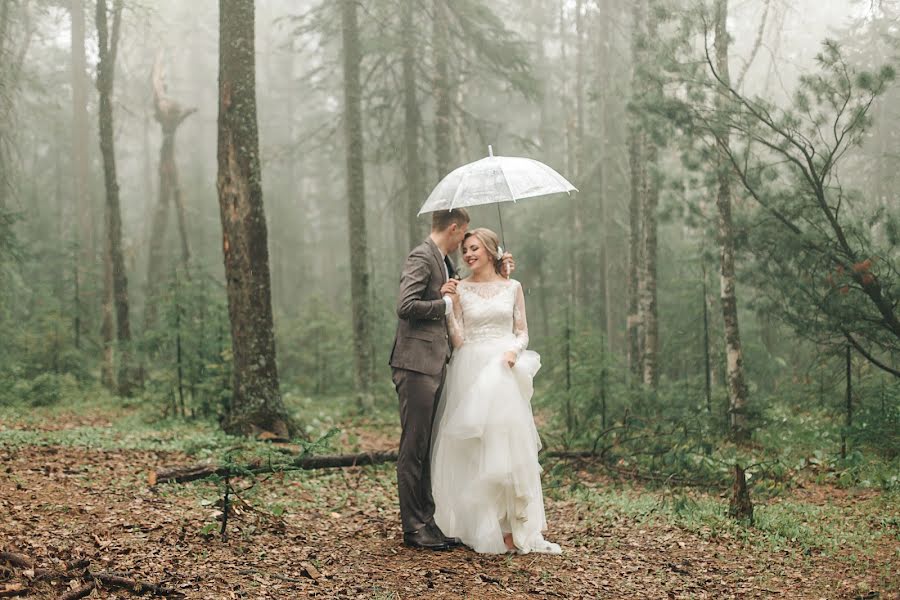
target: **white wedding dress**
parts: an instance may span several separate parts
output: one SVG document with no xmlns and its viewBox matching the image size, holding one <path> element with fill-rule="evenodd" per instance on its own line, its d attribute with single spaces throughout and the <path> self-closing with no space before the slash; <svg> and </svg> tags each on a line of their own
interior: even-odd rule
<svg viewBox="0 0 900 600">
<path fill-rule="evenodd" d="M 460 538 L 463 543 L 480 553 L 506 553 L 503 535 L 510 532 L 518 552 L 561 553 L 560 547 L 542 539 L 546 523 L 540 478 L 541 469 L 537 457 L 541 444 L 534 422 L 530 403 L 533 392 L 532 379 L 540 367 L 540 355 L 527 349 L 528 334 L 522 286 L 516 280 L 480 282 L 461 281 L 457 287 L 459 301 L 450 320 L 450 333 L 454 348 L 436 415 L 431 460 L 432 489 L 436 507 L 435 521 L 446 535 Z M 507 350 L 519 355 L 516 364 L 511 369 L 502 357 Z"/>
</svg>

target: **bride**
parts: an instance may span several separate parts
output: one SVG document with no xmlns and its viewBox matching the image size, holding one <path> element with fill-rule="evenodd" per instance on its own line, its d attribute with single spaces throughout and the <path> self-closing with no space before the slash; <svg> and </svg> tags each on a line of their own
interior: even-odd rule
<svg viewBox="0 0 900 600">
<path fill-rule="evenodd" d="M 531 410 L 532 380 L 540 366 L 540 357 L 527 349 L 528 335 L 523 292 L 520 283 L 501 276 L 497 234 L 481 227 L 466 234 L 463 243 L 463 257 L 472 275 L 459 283 L 452 298 L 453 312 L 448 322 L 454 350 L 436 415 L 431 468 L 436 523 L 446 535 L 456 537 L 479 553 L 530 552 L 561 553 L 560 546 L 542 539 L 546 524 L 537 454 L 541 446 Z"/>
</svg>

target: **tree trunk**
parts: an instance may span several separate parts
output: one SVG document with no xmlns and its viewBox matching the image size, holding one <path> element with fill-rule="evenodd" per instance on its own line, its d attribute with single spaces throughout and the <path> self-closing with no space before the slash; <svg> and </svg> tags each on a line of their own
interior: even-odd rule
<svg viewBox="0 0 900 600">
<path fill-rule="evenodd" d="M 641 196 L 641 264 L 639 290 L 639 308 L 640 320 L 643 328 L 642 379 L 645 386 L 656 389 L 659 379 L 658 353 L 659 349 L 658 326 L 657 281 L 657 211 L 659 192 L 655 169 L 657 165 L 658 149 L 646 134 L 642 136 L 646 142 L 644 157 L 649 172 L 644 175 Z"/>
<path fill-rule="evenodd" d="M 742 442 L 749 440 L 751 434 L 746 411 L 748 400 L 748 391 L 744 380 L 742 350 L 738 322 L 736 291 L 734 234 L 731 214 L 730 163 L 728 157 L 730 140 L 728 130 L 717 133 L 719 149 L 717 164 L 718 189 L 716 202 L 718 211 L 718 240 L 720 248 L 720 288 L 726 348 L 730 435 L 735 441 Z M 715 48 L 717 68 L 726 83 L 729 79 L 728 62 L 728 36 L 726 27 L 728 0 L 716 0 Z M 717 109 L 721 111 L 729 110 L 729 100 L 723 91 L 717 98 Z"/>
<path fill-rule="evenodd" d="M 233 386 L 231 404 L 223 421 L 225 431 L 247 434 L 269 431 L 281 438 L 290 437 L 290 420 L 280 395 L 275 350 L 266 224 L 262 193 L 255 89 L 254 0 L 220 0 L 219 87 L 218 140 L 217 154 L 218 164 L 217 187 L 223 235 L 223 250 L 233 355 Z"/>
<path fill-rule="evenodd" d="M 628 313 L 626 325 L 629 372 L 635 382 L 640 380 L 642 359 L 640 352 L 640 336 L 641 332 L 638 295 L 641 231 L 640 206 L 641 192 L 645 175 L 643 168 L 643 151 L 640 120 L 636 115 L 631 114 L 628 135 L 628 157 L 630 180 L 629 219 L 629 255 L 627 283 L 627 305 Z M 640 92 L 639 68 L 642 52 L 640 48 L 645 16 L 643 4 L 644 0 L 635 0 L 632 6 L 632 34 L 631 44 L 632 62 L 631 93 L 634 98 Z"/>
<path fill-rule="evenodd" d="M 638 144 L 641 149 L 640 164 L 641 173 L 640 182 L 640 261 L 638 293 L 638 305 L 640 322 L 642 327 L 642 355 L 641 367 L 643 384 L 653 389 L 657 387 L 659 379 L 658 354 L 659 345 L 658 332 L 657 288 L 657 213 L 659 190 L 657 167 L 658 159 L 658 150 L 648 131 L 649 125 L 642 123 L 639 130 Z M 646 35 L 644 43 L 639 50 L 639 65 L 644 69 L 648 69 L 650 60 L 645 45 L 655 38 L 657 31 L 657 18 L 653 10 L 645 12 L 646 26 Z M 653 92 L 655 84 L 648 80 L 647 74 L 639 77 L 638 93 L 642 96 Z"/>
<path fill-rule="evenodd" d="M 187 236 L 184 210 L 175 158 L 175 139 L 178 127 L 196 109 L 184 109 L 176 102 L 166 97 L 163 77 L 161 52 L 153 67 L 152 78 L 154 93 L 154 115 L 161 128 L 162 138 L 158 171 L 159 176 L 158 203 L 153 218 L 150 241 L 145 313 L 145 328 L 150 329 L 155 323 L 159 287 L 164 277 L 164 264 L 169 211 L 172 204 L 175 205 L 181 249 L 181 259 L 186 272 L 190 256 L 190 250 Z"/>
<path fill-rule="evenodd" d="M 114 73 L 124 0 L 114 0 L 112 31 L 107 30 L 107 0 L 98 0 L 96 16 L 99 50 L 97 85 L 100 99 L 99 107 L 100 150 L 103 158 L 106 198 L 107 254 L 111 268 L 113 297 L 116 319 L 116 329 L 119 354 L 118 390 L 121 395 L 129 395 L 133 386 L 131 368 L 131 339 L 127 283 L 122 243 L 120 202 L 116 170 L 112 105 Z"/>
<path fill-rule="evenodd" d="M 355 384 L 360 405 L 368 403 L 371 383 L 370 336 L 370 326 L 368 313 L 369 295 L 368 253 L 366 224 L 361 103 L 360 64 L 362 59 L 356 10 L 356 0 L 341 0 L 344 82 L 346 165 L 347 175 L 348 212 L 351 271 L 351 289 L 354 337 Z"/>
<path fill-rule="evenodd" d="M 703 330 L 704 352 L 704 387 L 707 411 L 709 415 L 712 411 L 712 406 L 711 391 L 712 387 L 711 374 L 710 349 L 708 309 L 707 298 L 707 281 L 706 268 L 704 264 L 702 270 L 702 291 L 703 313 Z"/>
<path fill-rule="evenodd" d="M 103 254 L 104 277 L 103 282 L 103 295 L 101 309 L 101 327 L 100 331 L 102 347 L 101 376 L 101 382 L 108 390 L 116 392 L 116 385 L 114 350 L 114 337 L 115 333 L 113 303 L 114 294 L 113 290 L 112 261 L 107 247 Z"/>
<path fill-rule="evenodd" d="M 85 23 L 84 0 L 71 0 L 71 66 L 73 110 L 72 119 L 72 156 L 74 177 L 73 186 L 74 200 L 72 204 L 77 214 L 74 220 L 76 224 L 76 262 L 77 276 L 81 284 L 80 289 L 88 279 L 87 274 L 90 266 L 95 263 L 94 216 L 94 207 L 89 191 L 89 118 L 87 106 L 87 98 L 89 85 L 85 49 Z M 85 315 L 81 314 L 81 307 L 88 305 L 80 295 L 76 299 L 76 312 L 74 320 L 76 347 L 80 344 L 81 328 L 85 321 Z"/>
<path fill-rule="evenodd" d="M 403 60 L 404 105 L 405 113 L 404 128 L 406 181 L 407 189 L 408 248 L 415 246 L 425 234 L 425 229 L 416 216 L 420 206 L 425 201 L 424 194 L 421 164 L 419 160 L 419 133 L 421 126 L 421 117 L 416 92 L 416 51 L 414 19 L 416 8 L 416 0 L 405 0 L 402 16 L 403 22 Z"/>
<path fill-rule="evenodd" d="M 437 180 L 441 179 L 450 171 L 451 159 L 451 128 L 450 115 L 451 111 L 449 65 L 449 33 L 447 0 L 434 0 L 433 6 L 434 14 L 433 30 L 435 71 L 433 86 L 435 102 L 435 136 Z"/>
<path fill-rule="evenodd" d="M 575 28 L 576 32 L 575 47 L 575 88 L 574 92 L 575 102 L 574 143 L 575 160 L 574 165 L 575 180 L 581 185 L 586 185 L 585 111 L 585 97 L 584 0 L 575 0 Z M 571 203 L 573 213 L 573 235 L 574 271 L 573 292 L 576 299 L 576 305 L 585 310 L 589 309 L 586 276 L 586 241 L 584 233 L 585 210 L 582 202 Z"/>
<path fill-rule="evenodd" d="M 532 0 L 532 7 L 535 31 L 536 59 L 541 92 L 540 98 L 539 131 L 540 160 L 555 165 L 554 157 L 551 151 L 553 132 L 553 124 L 551 120 L 552 109 L 549 102 L 552 97 L 553 81 L 551 74 L 551 69 L 548 63 L 545 36 L 546 17 L 543 0 Z"/>
<path fill-rule="evenodd" d="M 852 425 L 852 414 L 853 410 L 852 401 L 852 351 L 849 345 L 845 348 L 845 405 L 846 409 L 845 416 L 845 428 L 841 436 L 841 458 L 846 460 L 847 452 L 847 436 Z"/>
<path fill-rule="evenodd" d="M 728 515 L 737 520 L 744 521 L 752 525 L 753 523 L 753 508 L 746 481 L 746 477 L 745 470 L 738 464 L 734 464 L 734 480 L 731 499 L 730 497 Z"/>
<path fill-rule="evenodd" d="M 10 66 L 10 55 L 9 40 L 11 33 L 10 1 L 0 3 L 0 214 L 7 208 L 11 185 L 10 176 L 11 167 L 8 154 L 8 148 L 10 141 L 7 137 L 12 130 L 12 96 Z"/>
<path fill-rule="evenodd" d="M 608 137 L 609 95 L 607 91 L 610 87 L 612 79 L 610 75 L 612 34 L 611 22 L 613 17 L 609 12 L 607 3 L 600 3 L 601 13 L 599 17 L 602 27 L 600 38 L 598 42 L 599 50 L 597 59 L 600 71 L 596 93 L 598 98 L 599 109 L 598 120 L 598 145 L 596 151 L 598 167 L 600 218 L 600 239 L 599 258 L 601 274 L 600 289 L 600 296 L 603 300 L 605 321 L 606 350 L 612 352 L 615 329 L 611 282 L 612 275 L 609 238 L 612 233 L 612 195 L 610 191 L 609 173 L 612 171 L 606 167 L 610 155 L 607 151 L 609 143 Z"/>
</svg>

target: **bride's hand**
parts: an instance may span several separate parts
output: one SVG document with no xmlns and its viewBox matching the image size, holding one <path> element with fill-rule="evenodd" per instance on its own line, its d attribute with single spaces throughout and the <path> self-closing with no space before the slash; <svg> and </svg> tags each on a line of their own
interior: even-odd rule
<svg viewBox="0 0 900 600">
<path fill-rule="evenodd" d="M 516 268 L 514 259 L 511 253 L 507 252 L 502 255 L 501 260 L 502 266 L 501 271 L 502 275 L 508 279 Z"/>
<path fill-rule="evenodd" d="M 516 363 L 517 361 L 517 356 L 514 352 L 508 351 L 503 353 L 503 359 L 511 369 Z"/>
</svg>

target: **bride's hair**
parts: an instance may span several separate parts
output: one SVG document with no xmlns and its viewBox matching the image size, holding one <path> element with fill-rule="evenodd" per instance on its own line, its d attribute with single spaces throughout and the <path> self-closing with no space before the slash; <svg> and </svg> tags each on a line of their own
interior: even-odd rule
<svg viewBox="0 0 900 600">
<path fill-rule="evenodd" d="M 488 254 L 493 258 L 494 268 L 497 274 L 501 274 L 502 261 L 499 259 L 500 254 L 499 249 L 500 243 L 497 234 L 492 230 L 485 228 L 477 228 L 467 232 L 464 237 L 463 244 L 470 237 L 474 236 L 479 240 Z"/>
</svg>

